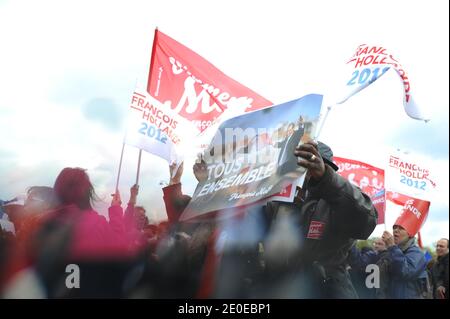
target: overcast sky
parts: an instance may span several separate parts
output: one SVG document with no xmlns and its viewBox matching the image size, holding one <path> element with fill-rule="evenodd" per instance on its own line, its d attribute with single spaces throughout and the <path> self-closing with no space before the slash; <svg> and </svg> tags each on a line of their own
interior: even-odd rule
<svg viewBox="0 0 450 319">
<path fill-rule="evenodd" d="M 437 191 L 432 195 L 429 216 L 422 230 L 425 244 L 431 244 L 441 237 L 449 237 L 448 222 L 449 149 L 448 145 L 449 85 L 449 26 L 448 1 L 320 1 L 235 1 L 172 1 L 168 0 L 154 1 L 10 1 L 0 0 L 0 132 L 2 139 L 0 146 L 0 199 L 9 199 L 33 185 L 52 185 L 59 171 L 66 166 L 79 166 L 87 169 L 103 202 L 97 205 L 100 212 L 108 205 L 109 195 L 114 189 L 124 129 L 124 117 L 135 85 L 146 85 L 153 37 L 155 27 L 195 51 L 230 76 L 276 104 L 281 103 L 312 93 L 327 94 L 338 91 L 349 75 L 342 72 L 344 65 L 359 44 L 365 43 L 387 47 L 402 64 L 408 73 L 414 98 L 432 120 L 428 124 L 409 118 L 403 110 L 401 82 L 394 75 L 378 81 L 343 104 L 332 108 L 319 139 L 330 145 L 336 155 L 366 162 L 379 167 L 386 166 L 389 152 L 398 148 L 426 162 L 436 177 Z M 143 153 L 139 201 L 147 207 L 150 218 L 159 219 L 164 218 L 160 181 L 169 179 L 167 165 L 162 159 Z M 128 199 L 128 189 L 134 183 L 138 150 L 126 146 L 120 186 L 124 199 Z M 185 192 L 191 193 L 195 187 L 191 170 L 192 160 L 187 160 L 183 182 Z M 401 208 L 390 204 L 387 219 L 389 229 Z M 378 226 L 373 235 L 380 235 L 385 226 Z"/>
</svg>

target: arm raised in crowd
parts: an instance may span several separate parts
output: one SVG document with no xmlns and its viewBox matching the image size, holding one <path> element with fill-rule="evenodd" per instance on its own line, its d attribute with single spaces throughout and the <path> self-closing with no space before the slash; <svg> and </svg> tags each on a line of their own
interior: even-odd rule
<svg viewBox="0 0 450 319">
<path fill-rule="evenodd" d="M 418 278 L 421 273 L 426 269 L 426 262 L 423 254 L 420 249 L 416 246 L 412 246 L 405 251 L 402 251 L 399 246 L 394 243 L 394 239 L 392 234 L 386 231 L 385 231 L 382 237 L 386 244 L 390 257 L 391 262 L 390 266 L 390 270 L 392 273 L 400 278 L 407 280 Z"/>
<path fill-rule="evenodd" d="M 325 164 L 324 160 L 319 152 L 317 143 L 311 140 L 297 147 L 294 154 L 298 157 L 298 165 L 308 169 L 309 181 L 307 186 L 311 196 L 324 199 L 330 206 L 336 214 L 335 217 L 337 230 L 344 236 L 348 236 L 355 239 L 367 239 L 375 228 L 377 219 L 377 213 L 370 198 L 359 189 L 344 178 L 337 174 L 330 164 Z"/>
<path fill-rule="evenodd" d="M 123 220 L 123 210 L 121 206 L 122 203 L 120 194 L 119 190 L 115 190 L 117 191 L 111 196 L 113 196 L 110 207 L 108 209 L 109 220 L 109 224 L 112 230 L 116 233 L 123 233 L 125 230 Z"/>
<path fill-rule="evenodd" d="M 163 198 L 166 208 L 166 212 L 170 223 L 176 222 L 186 206 L 189 202 L 191 198 L 188 196 L 182 194 L 181 185 L 181 177 L 183 173 L 183 162 L 177 167 L 177 163 L 169 165 L 170 180 L 169 185 L 163 188 Z"/>
<path fill-rule="evenodd" d="M 176 222 L 183 211 L 189 203 L 191 199 L 191 197 L 182 193 L 181 184 L 181 177 L 183 173 L 183 162 L 177 167 L 177 163 L 172 163 L 174 164 L 169 165 L 170 181 L 168 186 L 163 188 L 163 198 L 166 208 L 167 215 L 170 222 Z M 193 166 L 193 172 L 198 182 L 202 182 L 206 180 L 208 176 L 207 165 L 202 156 L 199 156 L 196 162 Z"/>
<path fill-rule="evenodd" d="M 129 229 L 132 227 L 136 227 L 135 219 L 134 214 L 135 214 L 134 209 L 137 201 L 137 197 L 139 193 L 139 185 L 135 184 L 130 188 L 130 198 L 125 211 L 124 216 L 125 226 L 126 224 L 127 229 Z"/>
<path fill-rule="evenodd" d="M 349 263 L 352 268 L 359 269 L 359 270 L 364 272 L 368 264 L 375 264 L 378 258 L 377 259 L 377 254 L 374 250 L 369 249 L 363 252 L 355 246 L 357 245 L 353 245 L 349 252 Z"/>
</svg>

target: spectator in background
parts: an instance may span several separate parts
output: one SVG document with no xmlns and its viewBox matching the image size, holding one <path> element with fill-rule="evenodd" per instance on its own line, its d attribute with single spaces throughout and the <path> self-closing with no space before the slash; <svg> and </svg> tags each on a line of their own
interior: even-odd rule
<svg viewBox="0 0 450 319">
<path fill-rule="evenodd" d="M 32 265 L 34 252 L 35 237 L 48 215 L 53 210 L 57 207 L 58 201 L 53 188 L 45 186 L 32 186 L 27 191 L 27 196 L 23 199 L 19 196 L 12 200 L 4 207 L 6 212 L 14 223 L 16 231 L 16 235 L 14 240 L 10 242 L 10 248 L 4 274 L 4 281 L 9 282 L 18 274 Z"/>
<path fill-rule="evenodd" d="M 86 171 L 80 168 L 64 168 L 55 180 L 54 190 L 60 204 L 57 209 L 49 213 L 45 221 L 34 239 L 34 246 L 33 253 L 34 267 L 45 289 L 48 298 L 83 297 L 120 297 L 124 295 L 124 283 L 127 275 L 131 268 L 136 251 L 127 233 L 123 217 L 118 210 L 109 212 L 109 222 L 95 211 L 92 206 L 94 201 L 98 200 L 94 188 Z M 66 267 L 70 264 L 77 265 L 82 273 L 81 281 L 78 289 L 70 289 L 66 285 Z"/>
<path fill-rule="evenodd" d="M 0 200 L 0 231 L 4 232 L 5 233 L 9 233 L 14 236 L 15 234 L 15 228 L 14 224 L 10 221 L 9 215 L 7 213 L 7 208 L 4 208 L 4 205 L 6 205 L 10 202 L 14 201 L 15 199 L 11 200 L 13 201 L 6 201 Z"/>
<path fill-rule="evenodd" d="M 142 206 L 135 206 L 134 211 L 134 216 L 136 224 L 137 229 L 141 231 L 145 231 L 143 230 L 149 225 L 149 221 L 147 216 L 146 215 L 146 211 L 144 207 Z"/>
<path fill-rule="evenodd" d="M 386 231 L 383 234 L 382 238 L 386 245 L 388 253 L 389 263 L 389 281 L 388 298 L 395 299 L 424 299 L 429 292 L 427 291 L 428 277 L 426 271 L 426 261 L 423 253 L 415 242 L 415 234 L 407 230 L 409 225 L 399 224 L 399 218 L 393 226 L 393 235 Z"/>
<path fill-rule="evenodd" d="M 433 266 L 432 271 L 433 291 L 433 295 L 435 299 L 448 299 L 449 297 L 449 239 L 443 238 L 438 241 L 436 245 L 436 249 L 437 259 Z"/>
<path fill-rule="evenodd" d="M 42 218 L 44 214 L 56 207 L 58 203 L 53 188 L 46 186 L 31 186 L 28 190 L 25 198 L 19 196 L 5 204 L 4 209 L 9 218 L 10 221 L 14 224 L 16 232 L 19 237 L 24 233 L 29 233 L 39 222 Z"/>
<path fill-rule="evenodd" d="M 352 268 L 352 281 L 354 278 L 355 287 L 357 290 L 359 297 L 365 299 L 370 299 L 374 298 L 379 299 L 384 299 L 388 298 L 389 276 L 388 278 L 389 268 L 389 263 L 388 254 L 385 242 L 380 238 L 375 238 L 373 242 L 373 249 L 362 249 L 359 252 L 355 245 L 352 248 L 349 254 L 349 263 Z M 379 266 L 380 282 L 379 288 L 369 288 L 366 284 L 366 279 L 368 274 L 367 270 L 367 266 L 373 264 Z"/>
</svg>

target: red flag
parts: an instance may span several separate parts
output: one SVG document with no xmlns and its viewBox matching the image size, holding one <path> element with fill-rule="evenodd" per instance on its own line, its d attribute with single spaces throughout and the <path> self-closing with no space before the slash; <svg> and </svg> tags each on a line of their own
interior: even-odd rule
<svg viewBox="0 0 450 319">
<path fill-rule="evenodd" d="M 385 219 L 385 203 L 384 180 L 384 170 L 362 162 L 354 160 L 338 157 L 334 157 L 333 159 L 337 166 L 339 167 L 338 174 L 345 178 L 358 187 L 371 198 L 378 213 L 378 219 L 377 224 L 383 224 Z"/>
<path fill-rule="evenodd" d="M 402 227 L 407 231 L 410 236 L 415 236 L 425 221 L 427 217 L 429 209 L 430 202 L 411 197 L 405 202 L 405 203 L 400 215 L 397 219 L 394 225 L 398 225 Z"/>
<path fill-rule="evenodd" d="M 411 198 L 410 197 L 406 195 L 400 193 L 389 191 L 387 191 L 386 194 L 386 199 L 389 200 L 398 205 L 404 206 L 407 200 Z"/>
<path fill-rule="evenodd" d="M 385 195 L 385 191 L 384 189 L 379 192 L 371 197 L 372 201 L 373 204 L 377 211 L 378 215 L 377 224 L 384 224 L 385 222 L 386 201 Z"/>
<path fill-rule="evenodd" d="M 417 243 L 419 247 L 419 248 L 423 249 L 423 245 L 420 231 L 417 233 L 418 237 Z"/>
<path fill-rule="evenodd" d="M 196 53 L 158 30 L 155 30 L 149 77 L 147 90 L 152 97 L 169 106 L 183 117 L 193 122 L 199 130 L 203 131 L 219 118 L 225 110 L 234 108 L 244 111 L 252 111 L 274 104 L 248 88 L 227 76 L 206 60 Z"/>
</svg>

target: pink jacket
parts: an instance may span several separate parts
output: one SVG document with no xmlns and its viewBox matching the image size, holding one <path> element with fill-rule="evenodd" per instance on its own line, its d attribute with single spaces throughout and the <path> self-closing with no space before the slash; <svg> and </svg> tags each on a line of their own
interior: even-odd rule
<svg viewBox="0 0 450 319">
<path fill-rule="evenodd" d="M 130 229 L 130 225 L 125 218 L 121 206 L 111 206 L 109 209 L 109 222 L 102 216 L 93 210 L 81 210 L 72 205 L 64 208 L 54 213 L 52 217 L 69 227 L 69 231 L 70 237 L 67 257 L 69 260 L 98 261 L 106 259 L 122 259 L 132 257 L 136 255 L 142 247 L 136 244 L 138 241 L 138 235 Z"/>
</svg>

